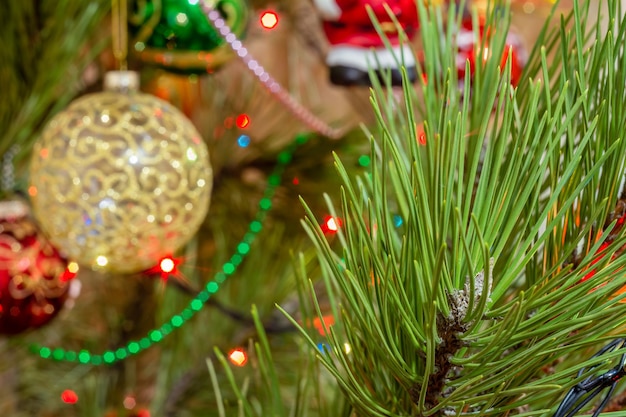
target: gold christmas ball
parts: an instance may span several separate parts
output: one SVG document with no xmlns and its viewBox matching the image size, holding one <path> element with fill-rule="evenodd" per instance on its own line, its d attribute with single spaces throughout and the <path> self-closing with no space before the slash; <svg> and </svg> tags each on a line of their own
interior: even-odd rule
<svg viewBox="0 0 626 417">
<path fill-rule="evenodd" d="M 31 185 L 29 189 L 35 217 L 54 245 L 70 258 L 90 267 L 116 273 L 134 273 L 153 267 L 164 257 L 172 255 L 196 233 L 208 210 L 212 185 L 212 174 L 207 149 L 200 135 L 190 121 L 172 105 L 153 96 L 133 91 L 106 91 L 79 98 L 50 121 L 34 148 L 30 168 Z"/>
</svg>

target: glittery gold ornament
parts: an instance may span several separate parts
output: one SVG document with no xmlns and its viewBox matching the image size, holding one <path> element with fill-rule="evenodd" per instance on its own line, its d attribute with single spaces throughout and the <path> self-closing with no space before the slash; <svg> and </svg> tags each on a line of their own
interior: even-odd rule
<svg viewBox="0 0 626 417">
<path fill-rule="evenodd" d="M 110 74 L 115 88 L 128 87 L 128 91 L 106 91 L 81 97 L 50 121 L 34 148 L 31 164 L 31 193 L 34 215 L 53 243 L 70 258 L 90 267 L 118 273 L 134 273 L 154 266 L 162 258 L 175 252 L 194 235 L 207 214 L 212 184 L 212 174 L 206 146 L 190 121 L 172 105 L 153 96 L 134 91 L 136 79 L 123 72 Z"/>
</svg>

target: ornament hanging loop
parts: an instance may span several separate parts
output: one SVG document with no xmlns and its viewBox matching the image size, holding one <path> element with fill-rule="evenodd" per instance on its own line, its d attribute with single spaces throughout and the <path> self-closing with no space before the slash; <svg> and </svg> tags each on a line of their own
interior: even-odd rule
<svg viewBox="0 0 626 417">
<path fill-rule="evenodd" d="M 121 71 L 127 71 L 127 66 L 128 44 L 127 0 L 112 0 L 112 44 L 113 54 L 118 64 Z"/>
</svg>

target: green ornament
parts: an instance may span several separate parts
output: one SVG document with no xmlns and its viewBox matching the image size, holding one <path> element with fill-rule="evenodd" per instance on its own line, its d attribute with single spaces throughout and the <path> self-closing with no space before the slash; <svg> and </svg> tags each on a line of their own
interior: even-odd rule
<svg viewBox="0 0 626 417">
<path fill-rule="evenodd" d="M 173 72 L 187 74 L 199 74 L 211 72 L 233 56 L 229 46 L 223 41 L 201 9 L 199 2 L 205 1 L 220 13 L 233 33 L 240 39 L 244 36 L 249 16 L 247 0 L 137 0 L 134 12 L 130 19 L 131 31 L 134 35 L 133 44 L 134 53 L 144 63 L 157 66 Z"/>
</svg>

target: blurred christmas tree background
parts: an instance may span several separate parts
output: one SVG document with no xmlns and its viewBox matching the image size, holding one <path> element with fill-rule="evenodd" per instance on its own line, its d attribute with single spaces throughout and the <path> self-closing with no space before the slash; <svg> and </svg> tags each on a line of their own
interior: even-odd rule
<svg viewBox="0 0 626 417">
<path fill-rule="evenodd" d="M 331 215 L 323 195 L 338 200 L 341 181 L 334 166 L 333 153 L 337 154 L 351 177 L 364 174 L 371 169 L 370 143 L 362 125 L 376 132 L 376 115 L 370 103 L 370 88 L 332 86 L 324 59 L 329 49 L 316 8 L 307 0 L 228 2 L 225 7 L 242 7 L 246 14 L 244 45 L 255 59 L 303 106 L 342 135 L 332 139 L 310 129 L 269 92 L 237 58 L 226 59 L 223 64 L 200 73 L 150 64 L 132 42 L 128 68 L 140 72 L 141 90 L 173 103 L 194 123 L 208 147 L 213 181 L 209 211 L 199 230 L 175 257 L 179 271 L 173 274 L 151 273 L 118 274 L 82 266 L 74 280 L 62 311 L 47 325 L 15 335 L 0 335 L 0 416 L 146 417 L 151 416 L 358 416 L 329 372 L 324 370 L 296 327 L 275 307 L 278 303 L 301 324 L 318 330 L 319 354 L 323 354 L 326 338 L 323 323 L 314 312 L 302 318 L 300 301 L 305 291 L 296 275 L 300 267 L 318 290 L 319 307 L 330 327 L 333 310 L 341 308 L 319 283 L 323 270 L 315 261 L 315 247 L 300 223 L 306 213 L 299 199 L 305 201 L 332 243 L 343 219 Z M 117 66 L 111 43 L 111 4 L 109 0 L 74 0 L 5 2 L 0 8 L 0 30 L 3 45 L 0 49 L 0 153 L 14 158 L 4 158 L 5 199 L 16 191 L 29 196 L 28 168 L 32 150 L 48 120 L 78 98 L 103 89 L 104 74 Z M 33 345 L 102 353 L 144 338 L 185 309 L 200 290 L 227 267 L 229 278 L 201 311 L 154 346 L 106 366 L 45 358 L 33 353 Z M 524 47 L 531 50 L 554 4 L 530 0 L 510 3 L 511 30 L 518 34 Z M 140 12 L 152 2 L 129 0 L 130 39 L 136 36 Z M 267 11 L 278 17 L 276 27 L 263 27 Z M 265 213 L 260 231 L 254 223 L 260 204 Z M 269 370 L 260 352 L 271 352 L 274 368 Z M 489 6 L 476 1 L 470 5 L 480 16 Z M 253 228 L 256 238 L 242 249 L 241 243 Z M 571 11 L 572 5 L 563 0 L 556 11 Z M 419 36 L 412 45 L 421 52 L 423 39 Z M 594 20 L 596 3 L 590 3 L 589 17 Z M 418 415 L 389 410 L 389 415 Z M 411 87 L 419 95 L 422 82 Z M 237 353 L 242 352 L 245 362 L 239 363 Z M 259 341 L 261 349 L 255 352 L 254 343 Z M 243 387 L 239 394 L 233 387 Z"/>
</svg>

